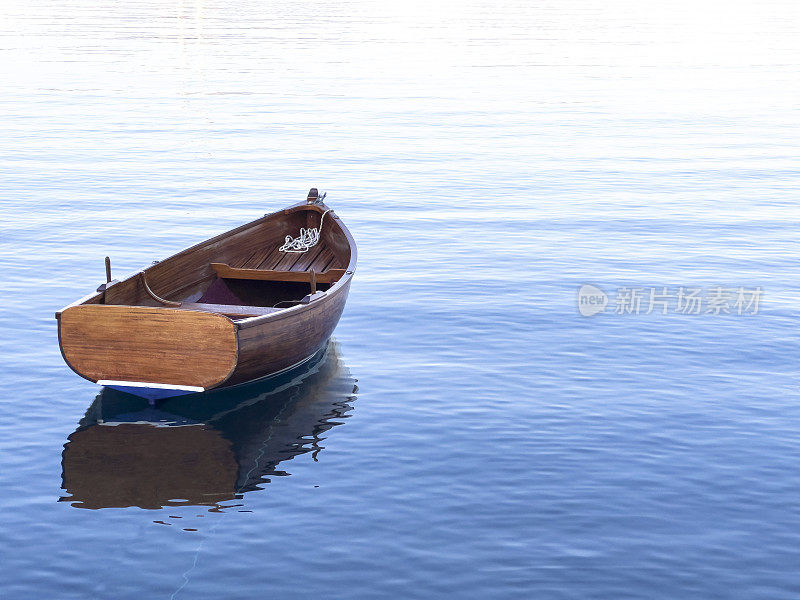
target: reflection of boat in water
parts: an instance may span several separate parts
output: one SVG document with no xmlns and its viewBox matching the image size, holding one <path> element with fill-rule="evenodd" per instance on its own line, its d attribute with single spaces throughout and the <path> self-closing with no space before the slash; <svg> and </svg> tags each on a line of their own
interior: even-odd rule
<svg viewBox="0 0 800 600">
<path fill-rule="evenodd" d="M 320 451 L 323 433 L 346 419 L 357 388 L 346 367 L 342 365 L 335 342 L 331 342 L 328 347 L 300 368 L 276 377 L 220 391 L 170 398 L 151 408 L 145 399 L 106 388 L 97 396 L 65 446 L 62 463 L 62 486 L 70 495 L 61 499 L 83 508 L 128 507 L 154 508 L 185 505 L 214 505 L 260 487 L 271 476 L 287 474 L 277 469 L 280 463 L 303 453 Z"/>
</svg>

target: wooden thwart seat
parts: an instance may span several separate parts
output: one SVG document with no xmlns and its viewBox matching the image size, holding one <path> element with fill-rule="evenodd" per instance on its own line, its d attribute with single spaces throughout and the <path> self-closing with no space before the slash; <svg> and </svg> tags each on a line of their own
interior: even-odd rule
<svg viewBox="0 0 800 600">
<path fill-rule="evenodd" d="M 181 305 L 174 308 L 185 310 L 211 312 L 234 318 L 243 318 L 261 316 L 278 312 L 280 308 L 249 306 L 220 304 L 198 303 L 183 302 Z"/>
<path fill-rule="evenodd" d="M 312 271 L 292 271 L 239 268 L 232 267 L 224 263 L 210 263 L 211 267 L 220 278 L 260 280 L 265 281 L 299 282 L 310 283 L 314 281 L 320 283 L 333 284 L 345 274 L 345 269 L 333 269 L 320 273 Z"/>
</svg>

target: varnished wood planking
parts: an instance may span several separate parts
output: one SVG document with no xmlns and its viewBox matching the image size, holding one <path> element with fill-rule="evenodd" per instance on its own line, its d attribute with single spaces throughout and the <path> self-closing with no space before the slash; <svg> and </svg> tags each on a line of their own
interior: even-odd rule
<svg viewBox="0 0 800 600">
<path fill-rule="evenodd" d="M 260 261 L 254 268 L 262 269 L 267 268 L 265 265 L 277 263 L 283 253 L 279 249 L 280 246 L 276 246 L 267 255 L 265 259 Z"/>
<path fill-rule="evenodd" d="M 312 270 L 316 272 L 324 272 L 327 266 L 332 260 L 334 256 L 333 252 L 326 246 L 323 250 L 307 268 L 310 272 Z"/>
<path fill-rule="evenodd" d="M 283 253 L 277 251 L 287 235 L 297 235 L 300 227 L 305 226 L 309 217 L 315 226 L 319 226 L 319 215 L 325 210 L 318 206 L 301 205 L 277 213 L 238 228 L 190 248 L 146 269 L 148 284 L 157 295 L 170 300 L 181 300 L 196 292 L 201 291 L 213 280 L 213 274 L 208 267 L 209 262 L 225 262 L 232 265 L 281 270 L 301 270 L 294 265 L 305 263 L 303 270 L 323 271 L 325 267 L 343 266 L 349 262 L 349 246 L 336 219 L 326 217 L 319 246 L 314 259 L 324 252 L 324 260 L 319 260 L 314 264 L 308 260 L 307 253 Z M 148 295 L 139 277 L 134 276 L 113 285 L 106 291 L 106 304 L 116 304 L 158 306 Z M 335 255 L 335 260 L 331 261 L 331 255 Z"/>
<path fill-rule="evenodd" d="M 335 257 L 333 261 L 326 268 L 344 268 L 351 263 L 352 254 L 355 250 L 351 235 L 345 233 L 340 220 L 335 218 L 329 222 L 330 213 L 326 219 L 321 235 L 321 242 L 332 251 Z"/>
<path fill-rule="evenodd" d="M 234 261 L 230 261 L 232 265 L 238 267 L 243 267 L 251 261 L 261 250 L 261 248 L 252 253 L 248 253 L 247 255 L 237 257 Z"/>
<path fill-rule="evenodd" d="M 168 308 L 96 305 L 70 307 L 61 314 L 59 333 L 62 352 L 69 365 L 82 376 L 94 381 L 99 379 L 196 386 L 210 388 L 224 381 L 235 367 L 237 360 L 237 333 L 235 323 L 220 315 Z"/>
<path fill-rule="evenodd" d="M 279 270 L 286 271 L 290 270 L 292 266 L 300 259 L 302 253 L 291 253 L 283 252 L 281 258 L 277 262 L 273 268 L 275 270 Z"/>
<path fill-rule="evenodd" d="M 279 371 L 300 362 L 312 354 L 329 338 L 336 326 L 343 311 L 349 290 L 349 281 L 323 299 L 293 310 L 297 312 L 286 311 L 286 317 L 279 318 L 279 314 L 263 319 L 255 325 L 241 324 L 239 332 L 239 357 L 236 369 L 226 384 L 240 383 L 268 373 Z"/>
<path fill-rule="evenodd" d="M 242 264 L 242 268 L 258 268 L 267 258 L 269 256 L 278 252 L 278 244 L 276 243 L 269 246 L 264 246 L 260 249 L 244 263 Z"/>
<path fill-rule="evenodd" d="M 323 250 L 324 244 L 321 243 L 302 254 L 298 261 L 294 264 L 290 270 L 297 271 L 303 271 L 307 270 L 316 258 Z"/>
<path fill-rule="evenodd" d="M 298 282 L 310 282 L 312 274 L 308 271 L 288 271 L 274 270 L 242 269 L 230 267 L 229 265 L 218 263 L 211 263 L 211 267 L 217 274 L 220 278 L 239 279 L 245 279 L 269 281 Z M 316 281 L 320 283 L 333 283 L 345 274 L 343 270 L 335 270 L 327 273 L 315 273 Z"/>
<path fill-rule="evenodd" d="M 279 246 L 284 236 L 283 232 L 292 230 L 305 221 L 301 214 L 279 212 L 267 219 L 258 220 L 190 248 L 145 269 L 150 287 L 158 295 L 170 300 L 179 300 L 209 283 L 214 278 L 207 264 L 213 261 L 234 263 L 244 255 L 249 256 L 265 249 Z M 106 293 L 106 302 L 110 304 L 153 305 L 138 276 L 133 276 L 110 287 Z"/>
</svg>

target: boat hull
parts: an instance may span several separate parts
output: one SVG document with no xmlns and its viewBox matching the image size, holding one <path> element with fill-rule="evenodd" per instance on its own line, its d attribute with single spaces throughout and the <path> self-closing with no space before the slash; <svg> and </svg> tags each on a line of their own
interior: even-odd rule
<svg viewBox="0 0 800 600">
<path fill-rule="evenodd" d="M 344 285 L 318 300 L 269 317 L 254 319 L 249 324 L 247 320 L 240 323 L 238 334 L 238 358 L 236 368 L 225 383 L 229 385 L 241 383 L 282 371 L 307 359 L 321 348 L 327 342 L 338 323 L 345 306 L 351 282 L 347 281 Z"/>
</svg>

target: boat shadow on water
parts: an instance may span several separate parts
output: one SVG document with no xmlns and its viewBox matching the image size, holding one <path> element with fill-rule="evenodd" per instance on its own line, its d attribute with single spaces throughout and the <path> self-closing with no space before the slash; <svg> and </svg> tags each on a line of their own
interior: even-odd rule
<svg viewBox="0 0 800 600">
<path fill-rule="evenodd" d="M 246 492 L 259 489 L 273 477 L 290 474 L 277 468 L 282 463 L 304 453 L 312 453 L 313 459 L 322 449 L 323 434 L 348 417 L 357 393 L 356 381 L 342 363 L 336 343 L 332 342 L 304 365 L 282 375 L 220 391 L 174 397 L 150 406 L 147 400 L 108 388 L 102 389 L 65 445 L 62 457 L 62 488 L 69 494 L 58 499 L 75 507 L 93 509 L 134 506 L 146 509 L 158 509 L 166 506 L 211 505 L 241 497 Z"/>
</svg>

